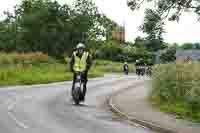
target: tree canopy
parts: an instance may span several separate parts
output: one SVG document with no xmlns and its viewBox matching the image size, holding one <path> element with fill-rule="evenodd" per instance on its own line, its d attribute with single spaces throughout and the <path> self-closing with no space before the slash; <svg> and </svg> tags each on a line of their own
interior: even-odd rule
<svg viewBox="0 0 200 133">
<path fill-rule="evenodd" d="M 116 23 L 108 18 L 103 14 L 99 12 L 95 4 L 90 0 L 75 0 L 73 7 L 67 4 L 61 5 L 57 1 L 45 0 L 23 0 L 22 2 L 14 7 L 14 13 L 5 12 L 5 19 L 2 21 L 0 21 L 0 50 L 7 51 L 7 52 L 11 51 L 28 52 L 40 51 L 48 54 L 52 56 L 58 57 L 62 56 L 66 51 L 69 55 L 70 53 L 78 42 L 88 42 L 92 40 L 97 40 L 98 36 L 105 37 L 108 33 L 108 32 Z"/>
<path fill-rule="evenodd" d="M 145 12 L 144 22 L 140 28 L 142 31 L 148 35 L 146 39 L 149 41 L 150 41 L 151 47 L 155 50 L 157 50 L 163 47 L 164 41 L 162 36 L 165 31 L 164 27 L 166 20 L 166 19 L 170 21 L 179 21 L 180 17 L 183 13 L 184 12 L 195 12 L 200 19 L 200 1 L 198 0 L 128 0 L 127 3 L 131 10 L 133 10 L 133 11 L 140 8 L 143 4 L 151 2 L 154 6 L 147 8 Z"/>
<path fill-rule="evenodd" d="M 200 1 L 198 0 L 128 0 L 127 3 L 128 6 L 133 10 L 137 9 L 135 8 L 139 8 L 146 2 L 153 2 L 155 3 L 155 7 L 152 7 L 152 9 L 154 8 L 162 18 L 169 18 L 169 20 L 179 20 L 179 18 L 182 14 L 184 12 L 188 12 L 190 11 L 195 13 L 200 16 Z"/>
</svg>

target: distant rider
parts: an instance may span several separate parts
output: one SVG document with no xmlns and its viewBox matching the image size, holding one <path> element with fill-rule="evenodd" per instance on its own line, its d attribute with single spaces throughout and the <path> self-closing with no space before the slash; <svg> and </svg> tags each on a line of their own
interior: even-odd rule
<svg viewBox="0 0 200 133">
<path fill-rule="evenodd" d="M 125 74 L 128 74 L 129 70 L 129 67 L 127 62 L 124 62 L 123 69 Z"/>
<path fill-rule="evenodd" d="M 143 71 L 146 71 L 142 68 L 145 67 L 145 64 L 143 59 L 141 57 L 138 61 L 137 59 L 135 64 L 136 68 L 136 74 L 138 75 L 142 74 Z"/>
</svg>

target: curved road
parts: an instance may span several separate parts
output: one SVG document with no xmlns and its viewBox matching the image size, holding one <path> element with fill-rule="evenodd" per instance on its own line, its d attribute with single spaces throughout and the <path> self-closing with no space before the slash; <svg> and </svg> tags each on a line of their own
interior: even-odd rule
<svg viewBox="0 0 200 133">
<path fill-rule="evenodd" d="M 110 94 L 116 91 L 122 87 L 132 84 L 137 81 L 135 76 L 126 76 L 108 75 L 103 78 L 99 78 L 91 80 L 88 84 L 88 91 L 86 101 L 84 105 L 78 106 L 73 105 L 70 100 L 70 94 L 71 82 L 58 83 L 45 85 L 23 86 L 0 88 L 0 132 L 3 133 L 124 133 L 153 133 L 153 132 L 136 124 L 133 126 L 129 125 L 128 122 L 120 120 L 114 115 L 110 112 L 106 104 L 106 100 Z"/>
</svg>

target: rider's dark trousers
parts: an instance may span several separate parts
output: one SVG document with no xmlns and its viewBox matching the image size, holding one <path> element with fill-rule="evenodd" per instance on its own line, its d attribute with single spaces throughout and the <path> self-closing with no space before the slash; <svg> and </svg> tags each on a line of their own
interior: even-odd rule
<svg viewBox="0 0 200 133">
<path fill-rule="evenodd" d="M 88 78 L 87 77 L 88 73 L 86 72 L 85 71 L 82 75 L 82 81 L 84 85 L 83 86 L 83 97 L 85 97 L 87 89 L 87 84 Z M 76 73 L 74 73 L 73 77 L 73 81 L 72 90 L 73 90 L 75 83 L 76 77 Z"/>
</svg>

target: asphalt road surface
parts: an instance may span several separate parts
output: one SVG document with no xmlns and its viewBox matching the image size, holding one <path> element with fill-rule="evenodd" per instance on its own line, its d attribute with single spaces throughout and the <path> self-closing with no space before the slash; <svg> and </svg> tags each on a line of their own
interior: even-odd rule
<svg viewBox="0 0 200 133">
<path fill-rule="evenodd" d="M 70 100 L 70 94 L 71 82 L 57 83 L 45 85 L 23 86 L 12 87 L 8 87 L 0 88 L 0 133 L 153 133 L 153 131 L 136 124 L 131 126 L 128 122 L 121 120 L 115 115 L 111 112 L 106 104 L 106 100 L 110 94 L 118 90 L 122 86 L 127 86 L 136 82 L 136 76 L 130 76 L 107 75 L 106 77 L 100 78 L 90 80 L 88 84 L 88 90 L 86 100 L 84 104 L 79 106 L 74 105 Z"/>
</svg>

